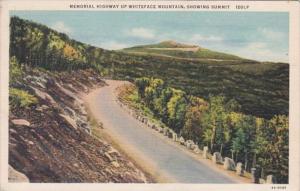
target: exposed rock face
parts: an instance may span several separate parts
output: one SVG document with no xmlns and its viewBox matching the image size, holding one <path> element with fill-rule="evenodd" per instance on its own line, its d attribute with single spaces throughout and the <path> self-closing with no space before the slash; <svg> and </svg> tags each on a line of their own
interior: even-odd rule
<svg viewBox="0 0 300 191">
<path fill-rule="evenodd" d="M 235 170 L 235 161 L 234 163 L 233 159 L 226 157 L 225 157 L 223 166 L 225 170 Z"/>
<path fill-rule="evenodd" d="M 38 98 L 38 104 L 27 108 L 11 108 L 9 119 L 9 164 L 16 170 L 26 175 L 31 182 L 132 182 L 141 183 L 150 181 L 141 171 L 126 158 L 104 141 L 95 138 L 89 134 L 91 128 L 87 119 L 87 114 L 84 107 L 83 102 L 78 95 L 83 92 L 87 92 L 91 88 L 95 86 L 99 87 L 106 84 L 93 71 L 83 70 L 78 71 L 61 73 L 53 75 L 44 73 L 39 71 L 29 71 L 27 77 L 21 82 L 25 89 Z M 10 176 L 10 181 L 15 181 L 14 176 Z"/>
</svg>

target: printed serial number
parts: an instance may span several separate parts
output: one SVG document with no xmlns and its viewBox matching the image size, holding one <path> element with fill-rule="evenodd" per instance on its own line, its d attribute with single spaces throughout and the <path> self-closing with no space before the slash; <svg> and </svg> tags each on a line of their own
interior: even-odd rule
<svg viewBox="0 0 300 191">
<path fill-rule="evenodd" d="M 286 186 L 272 186 L 271 189 L 274 190 L 282 190 L 286 189 Z"/>
</svg>

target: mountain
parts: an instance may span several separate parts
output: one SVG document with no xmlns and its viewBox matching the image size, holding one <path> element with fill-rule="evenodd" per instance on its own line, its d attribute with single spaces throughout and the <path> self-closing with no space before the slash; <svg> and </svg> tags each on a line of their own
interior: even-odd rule
<svg viewBox="0 0 300 191">
<path fill-rule="evenodd" d="M 152 45 L 138 46 L 116 51 L 110 51 L 96 47 L 71 39 L 66 35 L 49 28 L 46 26 L 16 17 L 12 17 L 10 24 L 11 31 L 10 56 L 16 56 L 20 63 L 34 67 L 40 67 L 52 71 L 76 70 L 79 69 L 91 68 L 98 72 L 100 75 L 113 78 L 133 81 L 136 77 L 152 77 L 162 79 L 171 86 L 183 90 L 189 94 L 199 96 L 207 99 L 211 95 L 222 95 L 229 99 L 236 99 L 242 107 L 242 112 L 260 117 L 269 118 L 277 114 L 288 114 L 289 106 L 289 65 L 286 63 L 260 62 L 241 58 L 237 56 L 217 52 L 193 45 L 188 45 L 179 43 L 172 41 L 166 41 Z"/>
<path fill-rule="evenodd" d="M 182 58 L 192 60 L 214 60 L 219 61 L 228 60 L 233 61 L 246 60 L 237 56 L 214 51 L 194 45 L 191 45 L 179 43 L 175 41 L 164 41 L 157 44 L 150 45 L 136 46 L 130 48 L 126 48 L 121 51 L 123 51 L 129 53 L 152 55 L 159 56 L 157 55 L 163 56 L 167 56 L 177 58 Z"/>
</svg>

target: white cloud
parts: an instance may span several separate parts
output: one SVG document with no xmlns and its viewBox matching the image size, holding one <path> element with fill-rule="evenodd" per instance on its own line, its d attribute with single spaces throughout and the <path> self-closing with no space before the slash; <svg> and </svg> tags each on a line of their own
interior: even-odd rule
<svg viewBox="0 0 300 191">
<path fill-rule="evenodd" d="M 224 39 L 218 36 L 210 35 L 208 35 L 195 34 L 191 36 L 190 41 L 193 42 L 219 42 L 223 40 Z"/>
<path fill-rule="evenodd" d="M 213 42 L 220 41 L 224 40 L 221 37 L 212 35 L 208 35 L 194 34 L 193 36 L 192 34 L 191 41 L 198 42 L 208 41 Z"/>
<path fill-rule="evenodd" d="M 152 29 L 151 29 L 140 27 L 136 28 L 132 28 L 131 30 L 127 31 L 127 35 L 130 36 L 139 38 L 144 39 L 154 39 L 155 37 L 155 31 Z"/>
<path fill-rule="evenodd" d="M 116 50 L 125 48 L 129 47 L 127 44 L 121 43 L 114 41 L 110 41 L 108 42 L 100 43 L 99 47 L 110 50 Z"/>
<path fill-rule="evenodd" d="M 52 25 L 52 28 L 58 31 L 63 33 L 70 34 L 72 33 L 72 29 L 68 26 L 62 21 L 58 21 Z"/>
<path fill-rule="evenodd" d="M 276 40 L 279 41 L 283 39 L 284 38 L 284 34 L 281 32 L 271 30 L 273 29 L 265 28 L 258 28 L 258 32 L 262 34 L 265 38 L 272 40 Z"/>
<path fill-rule="evenodd" d="M 262 42 L 253 42 L 249 43 L 245 46 L 236 50 L 237 55 L 239 55 L 242 57 L 248 58 L 261 61 L 265 61 L 284 62 L 288 62 L 288 57 L 286 53 L 279 50 L 272 50 L 266 43 Z"/>
<path fill-rule="evenodd" d="M 262 42 L 250 42 L 252 43 L 247 44 L 246 48 L 253 50 L 261 49 L 265 49 L 267 46 L 267 44 Z"/>
</svg>

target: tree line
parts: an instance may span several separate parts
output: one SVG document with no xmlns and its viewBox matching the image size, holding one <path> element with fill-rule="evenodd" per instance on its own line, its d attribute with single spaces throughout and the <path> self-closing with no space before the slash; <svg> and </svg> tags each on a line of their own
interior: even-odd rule
<svg viewBox="0 0 300 191">
<path fill-rule="evenodd" d="M 54 71 L 60 71 L 92 68 L 100 73 L 100 75 L 110 77 L 114 79 L 120 79 L 133 80 L 138 77 L 154 77 L 162 79 L 166 81 L 173 87 L 180 89 L 184 89 L 186 93 L 208 99 L 210 93 L 216 95 L 222 93 L 226 99 L 235 98 L 242 106 L 242 112 L 248 114 L 270 119 L 273 115 L 278 114 L 288 115 L 289 81 L 289 68 L 288 64 L 276 63 L 262 63 L 250 62 L 242 60 L 234 63 L 227 61 L 217 62 L 212 60 L 198 61 L 194 61 L 156 57 L 152 55 L 135 55 L 120 51 L 110 51 L 73 40 L 65 34 L 56 31 L 44 25 L 26 20 L 13 16 L 10 21 L 10 57 L 16 56 L 20 64 L 35 67 L 39 67 Z"/>
<path fill-rule="evenodd" d="M 181 136 L 186 139 L 190 139 L 197 143 L 200 147 L 208 146 L 211 153 L 216 152 L 220 152 L 224 158 L 226 156 L 234 159 L 237 162 L 242 162 L 246 171 L 250 171 L 251 168 L 259 165 L 262 169 L 261 176 L 264 177 L 270 174 L 275 175 L 279 183 L 288 183 L 288 165 L 289 149 L 288 144 L 289 140 L 288 131 L 289 120 L 287 115 L 276 115 L 269 119 L 261 118 L 241 113 L 241 106 L 233 99 L 226 101 L 225 96 L 209 96 L 208 101 L 198 97 L 190 95 L 181 90 L 169 87 L 163 80 L 144 77 L 135 79 L 135 84 L 137 88 L 139 100 L 144 104 L 152 111 L 154 115 Z"/>
</svg>

